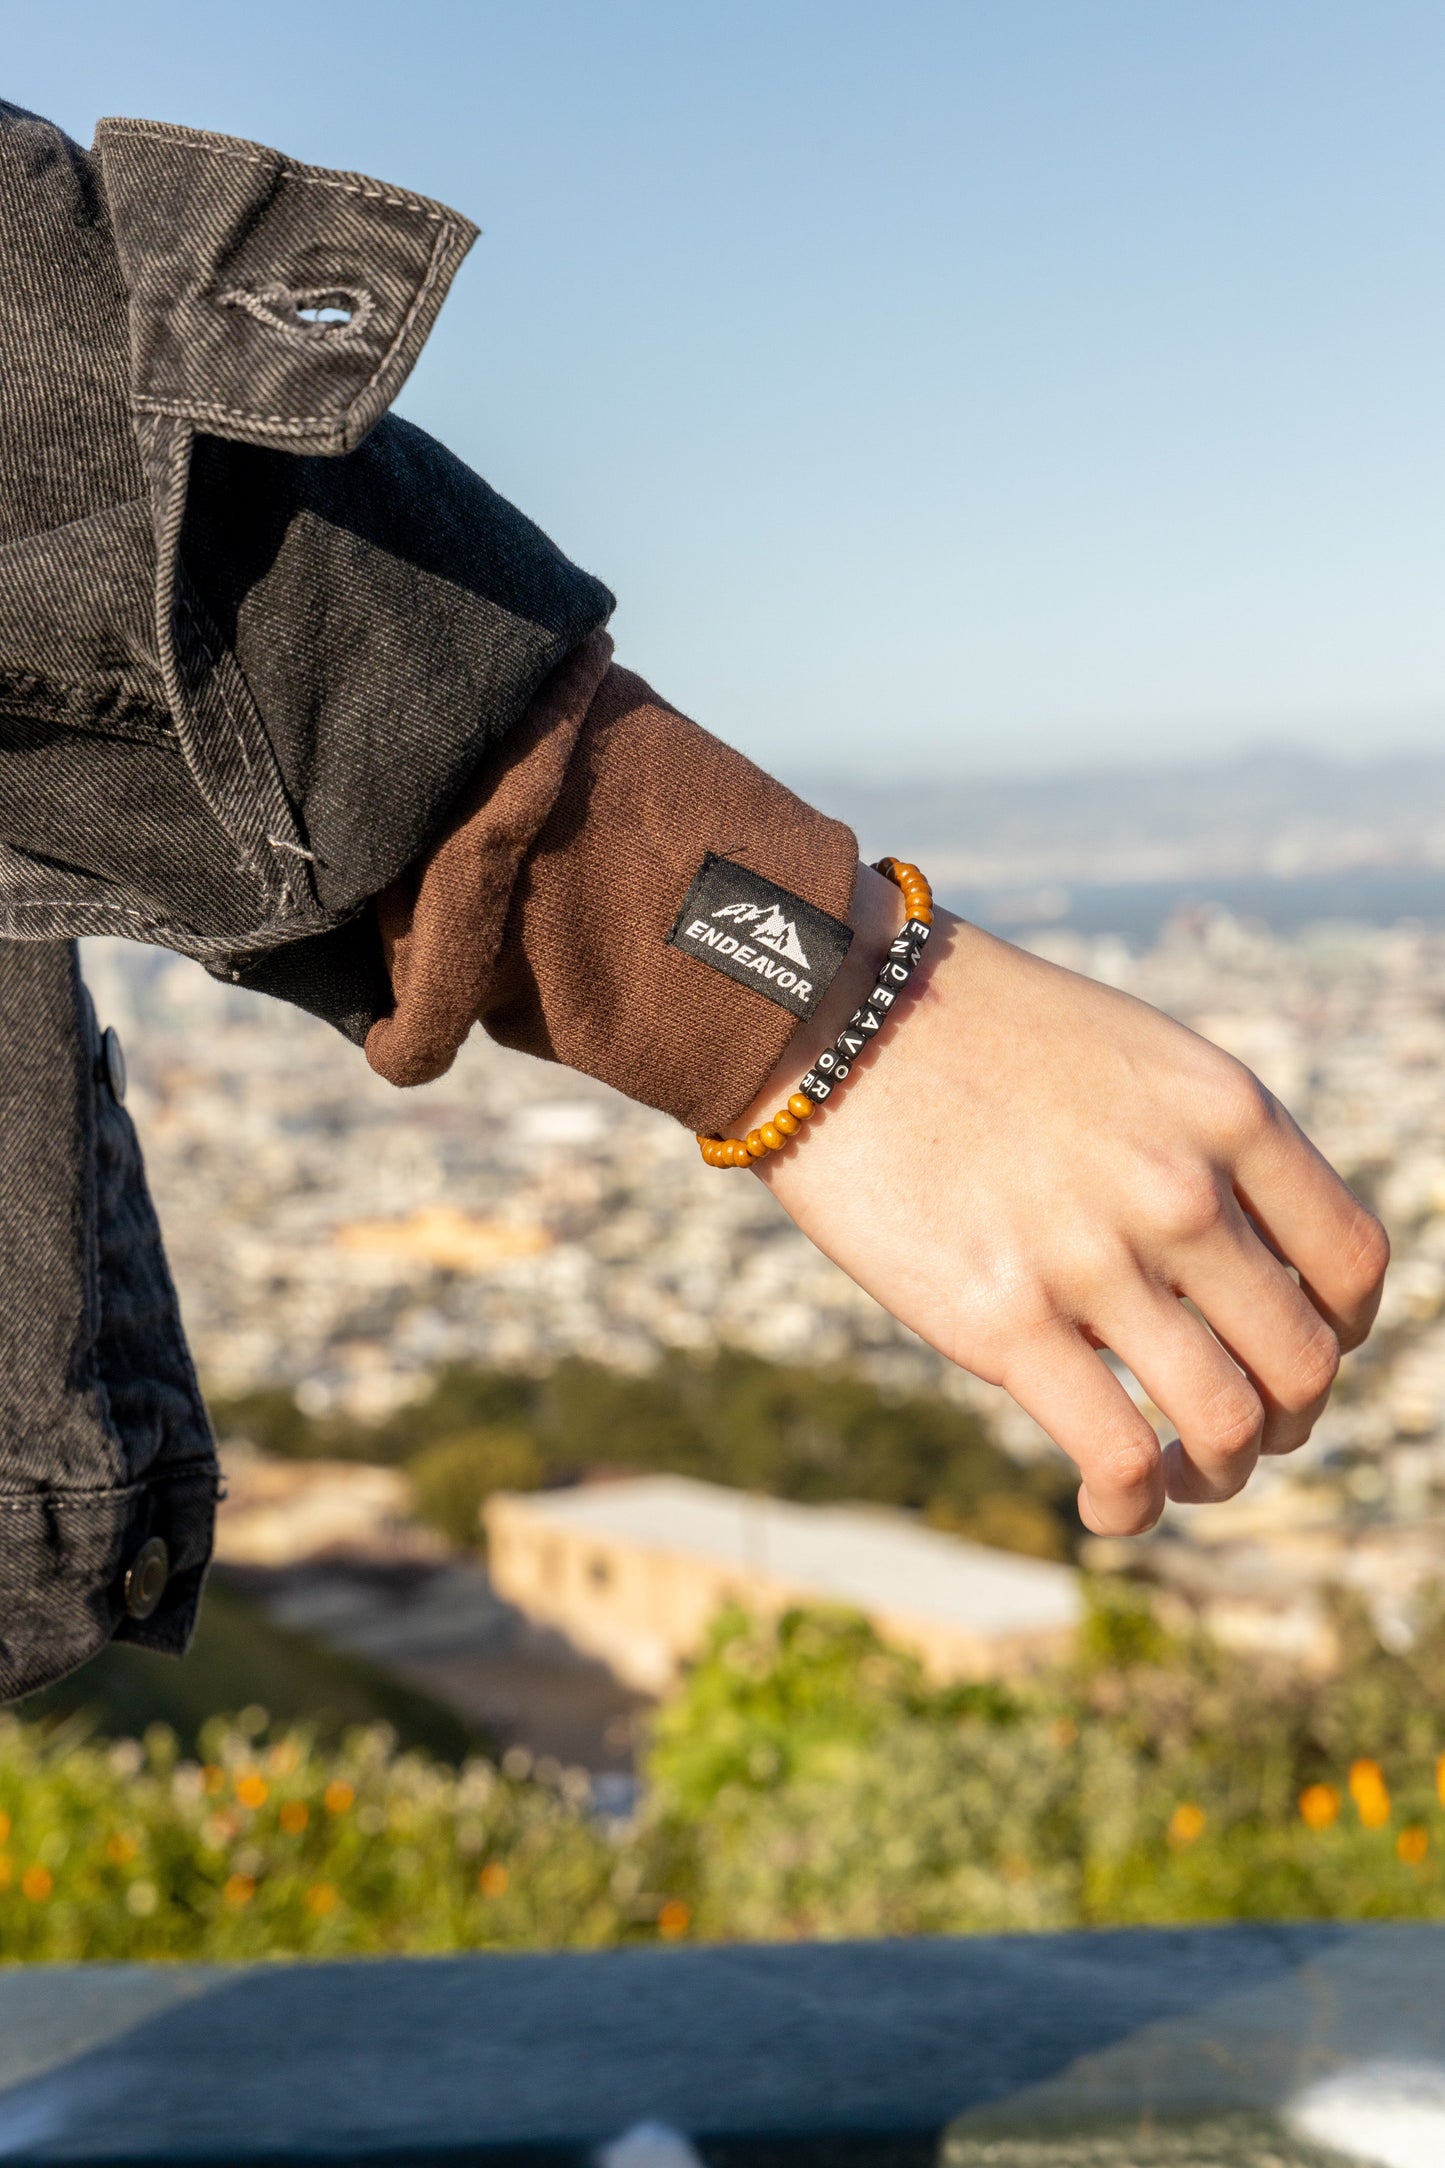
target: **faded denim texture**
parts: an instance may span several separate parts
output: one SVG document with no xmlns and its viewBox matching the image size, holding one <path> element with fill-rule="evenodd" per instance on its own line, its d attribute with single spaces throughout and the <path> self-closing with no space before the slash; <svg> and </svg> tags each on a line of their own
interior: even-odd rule
<svg viewBox="0 0 1445 2168">
<path fill-rule="evenodd" d="M 186 1646 L 209 1550 L 217 1478 L 210 1429 L 188 1355 L 131 1122 L 98 1073 L 98 1037 L 72 944 L 2 942 L 0 946 L 0 1046 L 6 1178 L 0 1184 L 0 1249 L 5 1275 L 0 1307 L 0 1698 L 25 1692 L 81 1663 L 113 1634 L 178 1653 Z M 171 1571 L 160 1605 L 147 1620 L 132 1620 L 123 1606 L 123 1576 L 145 1542 L 159 1535 L 167 1545 Z"/>
<path fill-rule="evenodd" d="M 215 1463 L 129 1121 L 94 1074 L 94 1032 L 69 943 L 78 933 L 118 933 L 171 946 L 223 977 L 298 1001 L 358 1040 L 391 1000 L 369 901 L 424 849 L 454 798 L 522 714 L 543 677 L 611 613 L 611 596 L 442 447 L 386 410 L 413 364 L 476 229 L 440 204 L 360 177 L 301 166 L 259 146 L 154 123 L 103 121 L 89 155 L 44 121 L 0 102 L 0 989 L 3 1269 L 0 1303 L 0 1695 L 14 1695 L 76 1666 L 117 1630 L 157 1647 L 185 1646 L 209 1550 Z M 151 1535 L 166 1541 L 171 1573 L 160 1608 L 141 1622 L 123 1608 L 124 1572 Z"/>
</svg>

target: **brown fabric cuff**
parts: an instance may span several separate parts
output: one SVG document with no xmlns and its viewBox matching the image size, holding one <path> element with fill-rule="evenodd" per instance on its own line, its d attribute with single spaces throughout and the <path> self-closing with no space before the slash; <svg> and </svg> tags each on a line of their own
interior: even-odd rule
<svg viewBox="0 0 1445 2168">
<path fill-rule="evenodd" d="M 490 763 L 430 854 L 378 900 L 378 917 L 392 978 L 395 1012 L 374 1024 L 365 1045 L 370 1066 L 396 1084 L 422 1083 L 446 1071 L 475 1020 L 500 1042 L 584 1071 L 698 1129 L 724 1127 L 756 1096 L 798 1026 L 790 1012 L 666 944 L 680 905 L 707 851 L 744 864 L 841 919 L 849 913 L 857 869 L 855 837 L 663 702 L 641 679 L 611 663 L 611 641 L 597 633 L 551 676 L 497 762 Z"/>
</svg>

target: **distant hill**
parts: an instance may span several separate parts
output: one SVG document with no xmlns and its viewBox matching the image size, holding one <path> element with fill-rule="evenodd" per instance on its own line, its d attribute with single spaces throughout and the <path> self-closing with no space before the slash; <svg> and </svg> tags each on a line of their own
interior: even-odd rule
<svg viewBox="0 0 1445 2168">
<path fill-rule="evenodd" d="M 870 857 L 888 848 L 925 856 L 936 884 L 1157 881 L 1190 876 L 1285 878 L 1360 867 L 1445 867 L 1445 755 L 1443 751 L 1348 763 L 1279 752 L 1183 767 L 1108 769 L 1040 776 L 941 779 L 925 774 L 903 785 L 814 777 L 807 785 L 816 802 L 852 823 Z"/>
<path fill-rule="evenodd" d="M 1278 751 L 1191 766 L 1094 770 L 1039 776 L 917 779 L 901 785 L 819 777 L 804 781 L 805 794 L 855 827 L 866 857 L 900 851 L 921 861 L 943 899 L 976 921 L 1005 931 L 1054 924 L 1150 941 L 1179 907 L 1212 903 L 1285 932 L 1325 918 L 1389 924 L 1405 919 L 1445 926 L 1445 756 L 1443 752 L 1347 762 Z"/>
</svg>

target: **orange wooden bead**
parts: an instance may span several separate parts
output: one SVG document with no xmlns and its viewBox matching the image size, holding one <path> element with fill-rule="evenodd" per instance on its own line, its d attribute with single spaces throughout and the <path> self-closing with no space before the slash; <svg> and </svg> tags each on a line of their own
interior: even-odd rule
<svg viewBox="0 0 1445 2168">
<path fill-rule="evenodd" d="M 780 1151 L 816 1111 L 819 1104 L 801 1089 L 791 1094 L 784 1106 L 742 1139 L 698 1136 L 701 1155 L 709 1165 L 747 1167 L 774 1151 Z M 928 928 L 933 925 L 933 892 L 928 881 L 919 868 L 910 862 L 886 857 L 878 862 L 878 871 L 894 881 L 901 893 L 908 919 Z"/>
</svg>

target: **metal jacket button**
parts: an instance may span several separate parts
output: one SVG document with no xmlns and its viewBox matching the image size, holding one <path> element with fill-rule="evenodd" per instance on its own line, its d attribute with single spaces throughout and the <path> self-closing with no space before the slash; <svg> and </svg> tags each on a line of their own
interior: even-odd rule
<svg viewBox="0 0 1445 2168">
<path fill-rule="evenodd" d="M 132 1618 L 142 1622 L 152 1616 L 161 1601 L 169 1577 L 169 1553 L 165 1540 L 154 1536 L 143 1545 L 125 1574 L 123 1587 L 126 1610 Z"/>
</svg>

